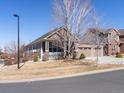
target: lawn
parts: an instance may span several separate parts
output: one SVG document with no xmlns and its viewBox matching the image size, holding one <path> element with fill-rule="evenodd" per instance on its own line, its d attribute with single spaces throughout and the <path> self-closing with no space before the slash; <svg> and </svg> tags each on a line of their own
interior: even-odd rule
<svg viewBox="0 0 124 93">
<path fill-rule="evenodd" d="M 16 65 L 8 66 L 7 66 L 0 68 L 0 80 L 14 80 L 25 79 L 40 78 L 53 77 L 58 76 L 69 75 L 79 73 L 90 71 L 104 69 L 112 68 L 116 68 L 124 65 L 98 65 L 96 66 L 95 62 L 79 61 L 69 61 L 65 62 L 61 60 L 60 61 L 56 61 L 52 62 L 54 61 L 44 62 L 34 62 L 36 63 L 27 62 L 18 70 L 17 71 Z"/>
</svg>

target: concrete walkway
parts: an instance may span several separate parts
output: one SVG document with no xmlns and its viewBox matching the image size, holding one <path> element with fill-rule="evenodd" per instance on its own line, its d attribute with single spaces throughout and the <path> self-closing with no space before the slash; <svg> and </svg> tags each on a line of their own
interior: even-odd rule
<svg viewBox="0 0 124 93">
<path fill-rule="evenodd" d="M 116 58 L 113 56 L 105 56 L 101 57 L 98 57 L 98 65 L 99 64 L 124 64 L 124 58 Z M 90 59 L 95 61 L 97 58 L 97 57 L 88 57 L 85 59 Z"/>
</svg>

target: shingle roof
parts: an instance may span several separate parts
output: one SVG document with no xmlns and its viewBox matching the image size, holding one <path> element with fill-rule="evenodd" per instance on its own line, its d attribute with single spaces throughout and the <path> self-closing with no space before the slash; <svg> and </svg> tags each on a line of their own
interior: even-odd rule
<svg viewBox="0 0 124 93">
<path fill-rule="evenodd" d="M 124 43 L 124 41 L 122 40 L 120 40 L 120 43 Z"/>
<path fill-rule="evenodd" d="M 113 28 L 105 29 L 89 28 L 91 29 L 87 29 L 89 30 L 84 34 L 82 41 L 82 43 L 91 44 L 97 43 L 96 42 L 96 36 L 98 33 L 98 32 L 105 35 L 103 36 L 106 37 L 108 33 L 114 30 L 115 31 L 119 34 L 121 33 L 117 32 L 119 31 Z M 104 40 L 101 42 L 106 42 Z M 102 37 L 101 36 L 101 38 L 102 38 Z"/>
<path fill-rule="evenodd" d="M 85 44 L 93 44 L 97 41 L 95 40 L 96 38 L 96 34 L 98 34 L 98 32 L 102 33 L 102 31 L 94 28 L 90 29 L 87 29 L 89 30 L 85 33 L 81 42 Z"/>
<path fill-rule="evenodd" d="M 121 33 L 117 30 L 113 28 L 108 28 L 110 29 L 103 29 L 102 31 L 106 34 L 107 34 L 112 31 L 114 30 L 114 31 L 118 33 L 119 36 L 120 34 Z"/>
<path fill-rule="evenodd" d="M 45 34 L 33 41 L 29 44 L 27 46 L 31 45 L 37 42 L 44 40 L 45 38 L 53 33 L 62 29 L 65 29 L 62 27 L 58 28 L 57 28 L 53 30 L 48 32 L 48 33 Z"/>
<path fill-rule="evenodd" d="M 119 36 L 124 35 L 124 29 L 119 29 L 121 30 L 118 30 L 120 34 L 121 35 Z"/>
</svg>

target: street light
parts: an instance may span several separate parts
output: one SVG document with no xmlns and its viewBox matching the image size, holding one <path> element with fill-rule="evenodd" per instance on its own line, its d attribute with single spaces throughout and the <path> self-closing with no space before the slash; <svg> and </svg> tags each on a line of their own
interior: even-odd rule
<svg viewBox="0 0 124 93">
<path fill-rule="evenodd" d="M 13 16 L 17 18 L 17 26 L 18 38 L 18 43 L 17 41 L 18 45 L 18 56 L 17 69 L 21 68 L 20 67 L 20 50 L 19 52 L 20 46 L 20 37 L 19 24 L 19 15 L 15 14 Z"/>
</svg>

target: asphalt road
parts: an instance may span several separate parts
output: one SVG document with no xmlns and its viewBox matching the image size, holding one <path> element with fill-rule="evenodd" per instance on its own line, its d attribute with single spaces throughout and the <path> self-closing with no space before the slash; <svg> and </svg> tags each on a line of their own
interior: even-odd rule
<svg viewBox="0 0 124 93">
<path fill-rule="evenodd" d="M 84 76 L 80 76 L 76 77 L 68 78 L 53 80 L 39 81 L 27 83 L 8 84 L 0 84 L 0 93 L 124 93 L 124 70 L 120 70 L 122 71 L 116 71 L 104 73 L 92 75 Z"/>
</svg>

